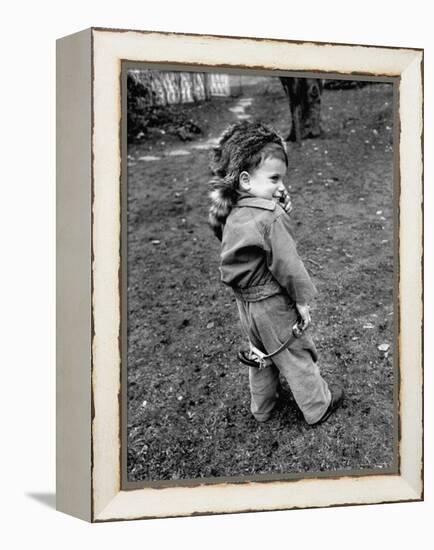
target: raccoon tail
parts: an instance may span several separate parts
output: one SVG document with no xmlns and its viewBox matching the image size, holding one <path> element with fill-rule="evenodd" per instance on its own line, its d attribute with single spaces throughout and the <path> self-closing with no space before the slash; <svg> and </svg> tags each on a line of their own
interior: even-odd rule
<svg viewBox="0 0 434 550">
<path fill-rule="evenodd" d="M 211 228 L 219 240 L 222 240 L 223 228 L 235 202 L 234 191 L 221 180 L 217 181 L 215 180 L 211 182 L 215 188 L 210 193 L 211 205 L 209 211 L 209 216 L 208 220 Z"/>
</svg>

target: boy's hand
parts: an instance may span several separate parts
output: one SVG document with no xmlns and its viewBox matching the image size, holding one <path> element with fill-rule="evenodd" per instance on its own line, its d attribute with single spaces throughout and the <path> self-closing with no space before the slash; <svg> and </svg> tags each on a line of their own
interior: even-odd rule
<svg viewBox="0 0 434 550">
<path fill-rule="evenodd" d="M 293 208 L 292 205 L 289 193 L 287 192 L 286 188 L 282 191 L 282 195 L 279 200 L 279 204 L 280 204 L 287 214 L 290 214 Z"/>
<path fill-rule="evenodd" d="M 300 316 L 302 323 L 301 322 L 301 327 L 303 331 L 306 330 L 311 323 L 311 319 L 310 315 L 309 306 L 306 304 L 300 304 L 296 303 L 296 308 Z"/>
</svg>

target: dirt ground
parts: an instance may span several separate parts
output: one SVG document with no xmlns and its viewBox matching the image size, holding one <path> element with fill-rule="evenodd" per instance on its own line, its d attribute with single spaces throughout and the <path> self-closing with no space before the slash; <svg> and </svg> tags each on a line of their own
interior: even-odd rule
<svg viewBox="0 0 434 550">
<path fill-rule="evenodd" d="M 209 166 L 208 140 L 215 137 L 237 117 L 232 109 L 243 98 L 253 98 L 250 107 L 246 101 L 244 112 L 273 125 L 286 136 L 291 121 L 285 96 L 278 79 L 265 79 L 260 85 L 244 86 L 242 98 L 219 98 L 201 104 L 179 107 L 200 125 L 204 133 L 189 144 L 155 131 L 146 142 L 129 146 L 128 185 L 128 480 L 132 481 L 171 480 L 276 474 L 385 470 L 394 466 L 395 436 L 395 373 L 393 365 L 393 138 L 392 85 L 374 84 L 361 88 L 324 91 L 322 107 L 323 137 L 304 141 L 301 146 L 289 143 L 289 167 L 287 181 L 294 208 L 291 215 L 299 251 L 320 293 L 312 308 L 312 333 L 320 355 L 320 369 L 326 381 L 344 385 L 346 396 L 344 404 L 325 424 L 312 428 L 305 423 L 286 386 L 270 421 L 259 425 L 249 412 L 248 368 L 236 361 L 236 350 L 245 346 L 239 327 L 235 302 L 230 290 L 219 283 L 219 243 L 207 225 Z M 378 348 L 383 344 L 391 346 L 385 352 Z"/>
</svg>

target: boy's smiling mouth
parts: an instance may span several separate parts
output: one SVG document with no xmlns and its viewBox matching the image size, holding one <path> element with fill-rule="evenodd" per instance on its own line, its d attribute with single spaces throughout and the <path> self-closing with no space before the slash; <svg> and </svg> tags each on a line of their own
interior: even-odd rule
<svg viewBox="0 0 434 550">
<path fill-rule="evenodd" d="M 283 192 L 282 191 L 278 191 L 273 194 L 272 198 L 277 200 L 278 202 L 282 200 L 283 196 Z"/>
</svg>

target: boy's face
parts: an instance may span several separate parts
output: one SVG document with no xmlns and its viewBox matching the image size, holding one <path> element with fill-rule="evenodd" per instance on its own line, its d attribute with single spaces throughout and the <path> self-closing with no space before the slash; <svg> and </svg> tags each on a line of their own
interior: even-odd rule
<svg viewBox="0 0 434 550">
<path fill-rule="evenodd" d="M 283 180 L 287 170 L 285 162 L 278 158 L 268 157 L 259 166 L 250 173 L 245 171 L 240 174 L 240 188 L 257 197 L 271 200 L 280 198 L 284 190 Z"/>
</svg>

